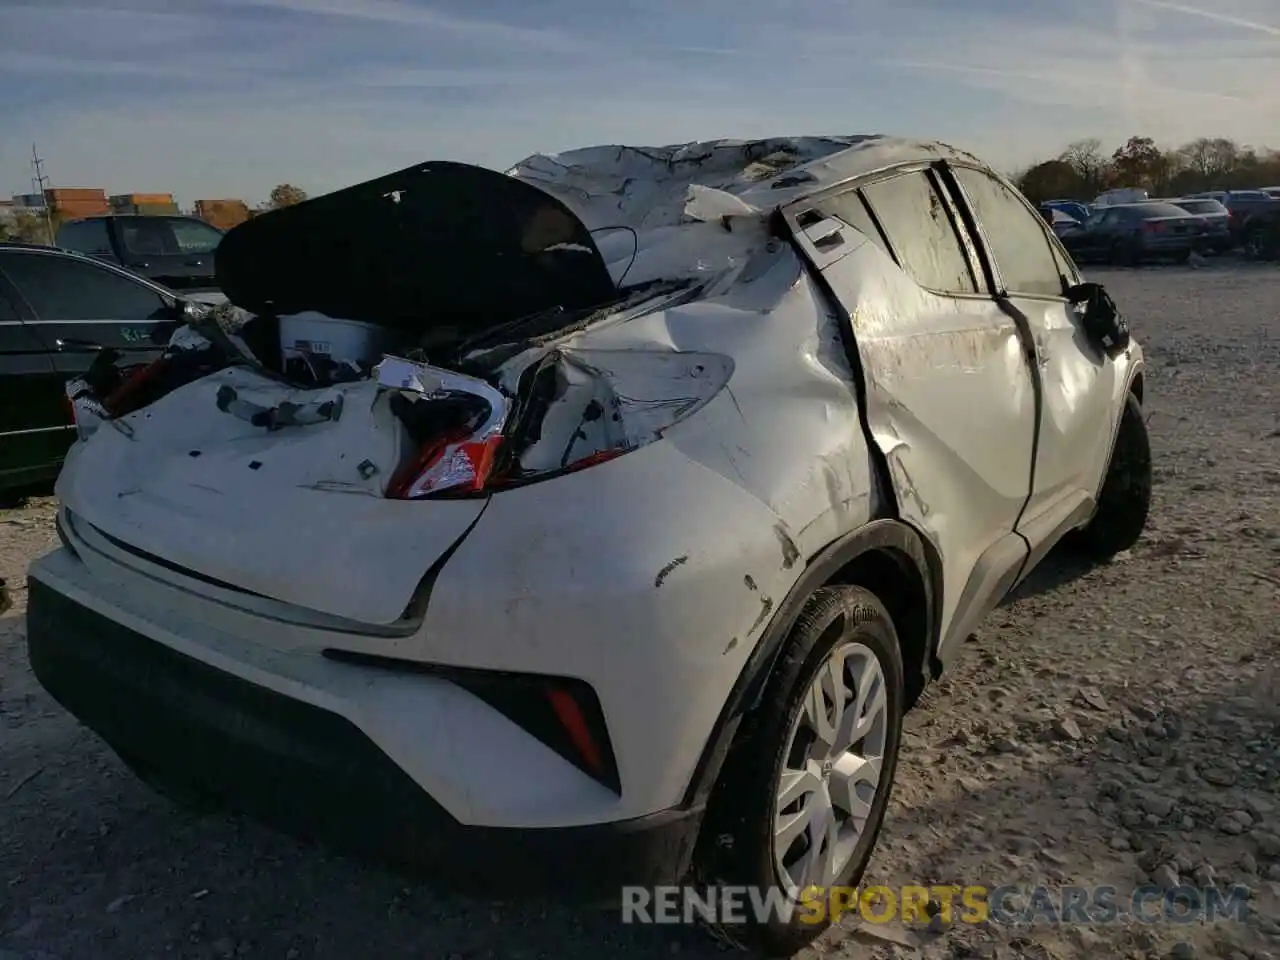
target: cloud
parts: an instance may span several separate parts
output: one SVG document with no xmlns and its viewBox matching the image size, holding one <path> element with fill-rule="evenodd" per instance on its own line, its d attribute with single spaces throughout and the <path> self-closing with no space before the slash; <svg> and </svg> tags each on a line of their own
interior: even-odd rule
<svg viewBox="0 0 1280 960">
<path fill-rule="evenodd" d="M 1280 26 L 1271 25 L 1215 11 L 1159 0 L 1133 0 L 1133 2 L 1150 8 L 1179 13 L 1280 38 Z"/>
<path fill-rule="evenodd" d="M 583 43 L 571 34 L 559 29 L 526 27 L 495 20 L 483 20 L 451 14 L 434 7 L 398 0 L 228 0 L 229 5 L 305 15 L 311 17 L 328 17 L 370 22 L 425 30 L 457 37 L 533 45 L 544 50 L 574 51 L 582 49 Z"/>
<path fill-rule="evenodd" d="M 260 198 L 285 179 L 317 192 L 436 156 L 503 166 L 531 153 L 601 142 L 662 143 L 719 136 L 878 131 L 943 139 L 975 150 L 1007 169 L 1056 152 L 1068 141 L 1094 135 L 1111 144 L 1140 133 L 1173 144 L 1205 134 L 1280 146 L 1280 64 L 1266 10 L 1275 0 L 1236 0 L 1229 14 L 1159 0 L 1082 0 L 1076 5 L 1019 4 L 1013 0 L 865 0 L 840 6 L 817 0 L 710 0 L 607 4 L 555 0 L 523 5 L 497 0 L 0 0 L 0 79 L 9 95 L 0 102 L 0 192 L 25 190 L 31 141 L 38 144 L 56 183 L 101 184 L 112 192 L 171 189 L 187 200 L 215 194 Z"/>
</svg>

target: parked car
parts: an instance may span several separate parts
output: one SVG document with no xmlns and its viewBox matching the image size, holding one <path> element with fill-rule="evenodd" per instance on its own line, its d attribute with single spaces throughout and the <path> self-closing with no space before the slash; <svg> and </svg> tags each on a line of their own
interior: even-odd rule
<svg viewBox="0 0 1280 960">
<path fill-rule="evenodd" d="M 1230 211 L 1219 201 L 1209 198 L 1177 198 L 1167 201 L 1184 211 L 1201 218 L 1206 225 L 1208 234 L 1205 239 L 1206 248 L 1213 252 L 1225 252 L 1234 248 L 1236 244 L 1230 228 Z"/>
<path fill-rule="evenodd" d="M 1128 204 L 1142 202 L 1149 199 L 1149 194 L 1147 190 L 1139 188 L 1115 188 L 1105 192 L 1096 198 L 1093 205 L 1094 208 L 1122 204 Z"/>
<path fill-rule="evenodd" d="M 1242 242 L 1246 253 L 1253 260 L 1273 260 L 1280 256 L 1280 202 L 1272 207 L 1258 209 L 1248 221 L 1243 232 Z"/>
<path fill-rule="evenodd" d="M 1263 191 L 1229 191 L 1222 202 L 1229 211 L 1229 222 L 1233 238 L 1238 245 L 1244 245 L 1246 234 L 1250 232 L 1250 225 L 1257 213 L 1268 213 L 1274 211 L 1278 202 Z"/>
<path fill-rule="evenodd" d="M 1280 199 L 1280 186 L 1262 187 L 1263 192 L 1274 199 Z"/>
<path fill-rule="evenodd" d="M 1046 222 L 1049 223 L 1055 235 L 1060 237 L 1069 232 L 1080 229 L 1081 221 L 1065 213 L 1062 209 L 1045 204 L 1041 206 L 1040 211 Z"/>
<path fill-rule="evenodd" d="M 151 336 L 185 315 L 185 303 L 169 291 L 126 272 L 82 256 L 45 247 L 0 242 L 0 498 L 17 490 L 55 478 L 75 434 L 65 387 L 67 380 L 84 375 L 94 361 L 117 354 L 122 367 L 146 363 L 158 357 L 167 342 L 167 333 L 156 345 Z"/>
<path fill-rule="evenodd" d="M 27 626 L 30 662 L 42 685 L 150 781 L 212 796 L 287 828 L 402 861 L 447 862 L 449 886 L 500 877 L 596 898 L 626 883 L 742 884 L 786 893 L 858 882 L 882 824 L 902 739 L 903 714 L 981 620 L 1061 540 L 1103 557 L 1132 546 L 1144 529 L 1152 481 L 1140 351 L 1102 287 L 1086 283 L 1029 201 L 978 159 L 942 145 L 872 137 L 810 137 L 637 149 L 608 146 L 525 160 L 506 175 L 459 163 L 426 163 L 256 218 L 228 233 L 217 253 L 217 279 L 232 303 L 255 316 L 231 339 L 221 323 L 196 321 L 177 333 L 145 401 L 103 412 L 99 394 L 76 392 L 78 441 L 58 481 L 60 547 L 31 566 Z M 823 930 L 801 916 L 720 923 L 730 940 L 790 952 Z M 275 349 L 328 358 L 310 377 L 287 377 Z"/>
<path fill-rule="evenodd" d="M 1088 218 L 1092 211 L 1090 205 L 1079 201 L 1058 199 L 1046 201 L 1041 205 L 1059 210 L 1078 222 L 1082 222 Z"/>
<path fill-rule="evenodd" d="M 1102 262 L 1132 265 L 1151 260 L 1169 260 L 1175 262 L 1186 262 L 1192 251 L 1209 243 L 1210 231 L 1202 220 L 1170 202 L 1149 201 L 1144 203 L 1115 205 L 1099 209 L 1083 224 L 1081 229 L 1064 235 L 1061 239 L 1074 258 L 1081 262 Z"/>
<path fill-rule="evenodd" d="M 213 301 L 221 299 L 214 277 L 214 254 L 224 232 L 197 218 L 180 216 L 124 215 L 106 215 L 70 221 L 59 227 L 54 241 L 58 247 L 75 251 L 121 266 L 174 290 L 191 295 L 214 294 Z"/>
</svg>

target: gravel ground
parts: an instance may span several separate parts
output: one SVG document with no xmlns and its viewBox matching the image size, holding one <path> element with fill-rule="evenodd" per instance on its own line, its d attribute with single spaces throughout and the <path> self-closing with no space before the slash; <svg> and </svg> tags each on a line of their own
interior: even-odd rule
<svg viewBox="0 0 1280 960">
<path fill-rule="evenodd" d="M 1206 267 L 1097 272 L 1126 311 L 1148 354 L 1147 407 L 1157 458 L 1154 516 L 1143 542 L 1108 566 L 1088 569 L 1056 556 L 983 626 L 960 663 L 911 716 L 894 799 L 867 881 L 902 883 L 1115 885 L 1121 893 L 1143 883 L 1246 884 L 1252 895 L 1244 922 L 1011 926 L 992 923 L 932 929 L 843 924 L 801 956 L 1280 958 L 1280 690 L 1276 636 L 1280 615 L 1280 343 L 1280 270 L 1223 262 Z M 320 958 L 714 957 L 720 950 L 695 932 L 621 926 L 613 919 L 564 908 L 460 901 L 293 842 L 245 821 L 184 813 L 139 784 L 106 749 L 43 694 L 26 667 L 22 622 L 24 565 L 55 544 L 51 500 L 39 498 L 22 510 L 0 512 L 0 574 L 17 586 L 15 610 L 0 620 L 0 960 L 181 957 Z"/>
</svg>

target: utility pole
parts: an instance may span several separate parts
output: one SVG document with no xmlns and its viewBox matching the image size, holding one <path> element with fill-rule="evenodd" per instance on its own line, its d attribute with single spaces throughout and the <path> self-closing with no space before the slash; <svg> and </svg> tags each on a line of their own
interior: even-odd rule
<svg viewBox="0 0 1280 960">
<path fill-rule="evenodd" d="M 32 165 L 34 172 L 32 181 L 36 191 L 40 196 L 44 212 L 49 244 L 52 245 L 54 240 L 54 233 L 48 200 L 45 191 L 49 183 L 49 178 L 43 174 L 43 160 L 38 154 L 35 144 L 33 142 L 32 155 Z"/>
</svg>

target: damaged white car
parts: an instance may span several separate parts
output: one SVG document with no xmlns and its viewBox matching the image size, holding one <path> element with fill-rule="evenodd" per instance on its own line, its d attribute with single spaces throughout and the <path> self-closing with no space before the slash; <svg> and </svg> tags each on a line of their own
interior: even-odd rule
<svg viewBox="0 0 1280 960">
<path fill-rule="evenodd" d="M 80 435 L 58 483 L 60 548 L 31 567 L 28 618 L 29 658 L 40 683 L 145 778 L 167 789 L 214 797 L 288 829 L 385 857 L 476 874 L 611 897 L 624 884 L 746 885 L 787 891 L 857 883 L 873 848 L 894 778 L 903 714 L 981 620 L 1063 538 L 1102 556 L 1133 545 L 1146 523 L 1151 483 L 1141 352 L 1105 291 L 1082 278 L 1033 206 L 976 158 L 946 146 L 879 137 L 810 137 L 638 149 L 610 146 L 531 158 L 504 174 L 455 163 L 428 163 L 254 219 L 227 234 L 217 253 L 218 282 L 234 305 L 179 329 L 163 359 L 125 378 L 106 360 L 71 388 Z M 822 928 L 777 918 L 721 925 L 741 945 L 794 949 Z"/>
</svg>

